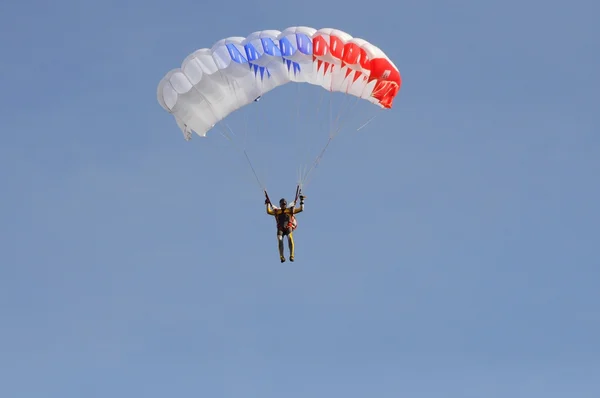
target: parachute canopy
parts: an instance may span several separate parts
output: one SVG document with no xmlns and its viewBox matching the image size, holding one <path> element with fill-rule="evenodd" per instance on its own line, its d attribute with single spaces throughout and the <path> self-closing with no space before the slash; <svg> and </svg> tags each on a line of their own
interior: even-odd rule
<svg viewBox="0 0 600 398">
<path fill-rule="evenodd" d="M 282 31 L 268 30 L 255 32 L 246 37 L 230 37 L 219 41 L 210 48 L 202 48 L 189 55 L 183 62 L 181 67 L 168 72 L 158 85 L 157 93 L 158 101 L 165 110 L 172 114 L 187 140 L 191 139 L 192 131 L 202 137 L 220 121 L 236 110 L 260 99 L 264 94 L 277 87 L 291 82 L 318 85 L 331 92 L 340 92 L 364 99 L 382 108 L 390 108 L 401 86 L 401 77 L 397 68 L 384 52 L 374 45 L 362 39 L 356 38 L 340 30 L 327 28 L 317 30 L 309 27 L 291 27 Z"/>
</svg>

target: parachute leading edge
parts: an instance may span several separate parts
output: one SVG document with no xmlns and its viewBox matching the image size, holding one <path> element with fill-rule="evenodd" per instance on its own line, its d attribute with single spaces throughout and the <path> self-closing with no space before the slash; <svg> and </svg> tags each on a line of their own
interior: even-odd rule
<svg viewBox="0 0 600 398">
<path fill-rule="evenodd" d="M 399 70 L 381 49 L 362 39 L 355 38 L 340 30 L 329 28 L 317 30 L 309 27 L 291 27 L 282 31 L 268 30 L 255 32 L 246 37 L 230 37 L 219 41 L 210 48 L 200 49 L 189 55 L 183 62 L 181 67 L 168 72 L 158 85 L 157 97 L 161 106 L 175 117 L 177 123 L 187 140 L 191 139 L 192 131 L 202 137 L 220 121 L 239 108 L 259 100 L 261 96 L 279 86 L 292 82 L 316 85 L 333 92 L 341 92 L 364 99 L 382 108 L 390 109 L 402 83 Z"/>
</svg>

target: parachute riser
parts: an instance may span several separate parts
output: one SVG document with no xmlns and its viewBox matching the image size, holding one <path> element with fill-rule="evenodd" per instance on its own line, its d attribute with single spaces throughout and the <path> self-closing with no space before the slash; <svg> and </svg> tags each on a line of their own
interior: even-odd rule
<svg viewBox="0 0 600 398">
<path fill-rule="evenodd" d="M 293 202 L 294 207 L 295 206 L 297 202 L 301 191 L 300 189 L 300 185 L 297 185 L 296 191 L 295 198 Z"/>
</svg>

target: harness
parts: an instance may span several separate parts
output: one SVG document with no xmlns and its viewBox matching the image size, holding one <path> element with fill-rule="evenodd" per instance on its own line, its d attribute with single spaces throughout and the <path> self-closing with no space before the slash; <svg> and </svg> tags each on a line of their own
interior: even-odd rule
<svg viewBox="0 0 600 398">
<path fill-rule="evenodd" d="M 289 208 L 287 209 L 283 209 L 275 210 L 276 212 L 275 216 L 278 230 L 283 230 L 290 227 L 294 231 L 297 227 L 297 220 L 293 212 L 293 208 Z M 285 223 L 287 218 L 290 219 Z M 289 211 L 289 213 L 286 212 Z"/>
</svg>

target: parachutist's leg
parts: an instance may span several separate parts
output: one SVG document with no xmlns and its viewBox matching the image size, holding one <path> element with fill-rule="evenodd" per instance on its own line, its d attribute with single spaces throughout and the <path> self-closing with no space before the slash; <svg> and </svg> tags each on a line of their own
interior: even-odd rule
<svg viewBox="0 0 600 398">
<path fill-rule="evenodd" d="M 278 246 L 280 257 L 280 261 L 283 263 L 285 260 L 284 252 L 283 235 L 283 231 L 279 230 L 278 230 L 277 234 L 278 242 Z"/>
<path fill-rule="evenodd" d="M 283 261 L 284 259 L 284 249 L 283 238 L 281 235 L 279 238 L 278 246 L 280 257 Z"/>
<path fill-rule="evenodd" d="M 290 257 L 290 261 L 294 262 L 294 244 L 293 233 L 290 231 L 288 235 L 288 241 Z"/>
</svg>

